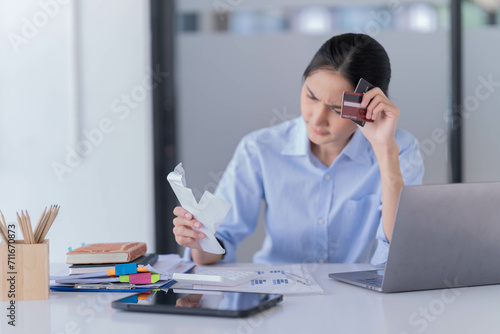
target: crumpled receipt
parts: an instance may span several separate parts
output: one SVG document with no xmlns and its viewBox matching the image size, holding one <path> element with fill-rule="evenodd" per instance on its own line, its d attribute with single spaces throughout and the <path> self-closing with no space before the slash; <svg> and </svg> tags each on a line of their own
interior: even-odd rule
<svg viewBox="0 0 500 334">
<path fill-rule="evenodd" d="M 203 233 L 207 236 L 199 241 L 203 250 L 210 253 L 219 254 L 224 254 L 225 251 L 215 237 L 215 233 L 220 224 L 229 211 L 231 204 L 207 191 L 205 191 L 198 204 L 191 189 L 186 187 L 185 172 L 182 167 L 182 163 L 178 163 L 173 172 L 168 173 L 167 179 L 170 184 L 182 207 L 191 213 L 193 217 L 202 223 L 201 229 L 192 229 Z"/>
</svg>

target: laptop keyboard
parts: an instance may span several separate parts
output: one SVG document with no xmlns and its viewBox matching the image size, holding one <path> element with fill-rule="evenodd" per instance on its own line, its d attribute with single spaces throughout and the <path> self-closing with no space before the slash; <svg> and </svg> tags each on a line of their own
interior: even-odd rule
<svg viewBox="0 0 500 334">
<path fill-rule="evenodd" d="M 383 275 L 382 275 L 378 273 L 383 273 L 383 271 L 371 271 L 366 273 L 367 277 L 368 275 L 370 277 L 356 279 L 356 282 L 374 286 L 379 287 L 383 286 L 382 285 L 383 279 Z"/>
<path fill-rule="evenodd" d="M 377 270 L 359 271 L 330 274 L 329 276 L 338 280 L 353 284 L 360 285 L 365 287 L 369 287 L 380 288 L 382 287 L 383 278 L 386 270 Z"/>
<path fill-rule="evenodd" d="M 371 285 L 378 286 L 382 286 L 383 277 L 382 276 L 380 277 L 371 278 L 363 279 L 358 279 L 357 282 L 366 284 Z"/>
</svg>

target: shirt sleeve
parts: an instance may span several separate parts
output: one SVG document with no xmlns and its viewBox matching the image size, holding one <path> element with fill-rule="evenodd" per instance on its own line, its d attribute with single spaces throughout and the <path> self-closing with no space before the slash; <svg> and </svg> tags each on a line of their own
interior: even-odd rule
<svg viewBox="0 0 500 334">
<path fill-rule="evenodd" d="M 261 151 L 259 143 L 252 134 L 244 138 L 238 145 L 233 156 L 220 181 L 214 194 L 231 203 L 231 207 L 227 215 L 217 230 L 216 236 L 224 245 L 226 252 L 220 263 L 237 261 L 236 252 L 238 244 L 253 233 L 257 225 L 263 193 L 262 175 L 260 165 L 261 159 Z M 184 261 L 191 261 L 191 250 L 187 247 L 184 254 Z"/>
<path fill-rule="evenodd" d="M 405 136 L 412 138 L 406 141 L 406 145 L 402 144 L 399 155 L 400 166 L 405 186 L 412 185 L 421 185 L 424 172 L 424 166 L 417 139 L 407 134 Z M 376 235 L 377 246 L 371 261 L 371 264 L 376 265 L 386 262 L 389 250 L 389 241 L 388 241 L 384 230 L 381 215 Z M 379 209 L 382 213 L 382 203 L 380 203 Z"/>
</svg>

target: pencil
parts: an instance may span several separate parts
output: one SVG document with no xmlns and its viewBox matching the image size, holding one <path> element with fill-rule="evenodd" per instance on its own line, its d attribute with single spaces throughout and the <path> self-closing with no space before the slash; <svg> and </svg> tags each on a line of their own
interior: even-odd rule
<svg viewBox="0 0 500 334">
<path fill-rule="evenodd" d="M 30 243 L 29 233 L 28 235 L 28 230 L 26 222 L 26 218 L 24 214 L 23 210 L 21 210 L 21 220 L 23 224 L 23 229 L 24 227 L 23 234 L 26 245 Z"/>
<path fill-rule="evenodd" d="M 23 221 L 22 220 L 18 213 L 16 212 L 18 223 L 20 227 L 21 231 L 22 232 L 25 243 L 26 243 L 27 239 L 26 234 L 24 227 Z"/>
<path fill-rule="evenodd" d="M 3 214 L 0 209 L 0 219 L 1 221 L 5 226 L 7 229 L 7 225 Z"/>
<path fill-rule="evenodd" d="M 5 233 L 3 225 L 2 225 L 0 229 L 0 235 L 5 244 L 8 244 L 8 239 Z"/>
<path fill-rule="evenodd" d="M 52 210 L 50 217 L 45 226 L 41 236 L 39 242 L 42 243 L 51 227 L 58 213 L 59 209 L 56 204 L 50 209 L 52 209 L 51 212 Z"/>
<path fill-rule="evenodd" d="M 34 231 L 34 236 L 35 242 L 37 242 L 40 232 L 41 225 L 43 220 L 44 220 L 46 211 L 47 211 L 47 207 L 46 207 L 40 216 L 40 217 Z"/>
<path fill-rule="evenodd" d="M 58 205 L 54 205 L 53 213 L 54 212 L 53 216 L 51 216 L 51 220 L 48 223 L 48 225 L 43 236 L 42 240 L 42 242 L 50 229 L 54 221 L 58 214 L 59 210 L 60 207 Z"/>
<path fill-rule="evenodd" d="M 35 233 L 36 243 L 40 243 L 40 238 L 46 225 L 48 220 L 49 220 L 52 208 L 52 205 L 46 213 L 45 211 L 44 217 L 43 217 L 39 227 Z"/>
<path fill-rule="evenodd" d="M 24 227 L 24 231 L 26 234 L 24 240 L 25 238 L 25 243 L 30 244 L 31 242 L 30 235 L 28 230 L 29 230 L 26 217 L 22 209 L 21 212 L 21 217 Z"/>
<path fill-rule="evenodd" d="M 7 245 L 8 242 L 8 230 L 6 222 L 2 212 L 0 211 L 0 233 L 2 238 Z"/>
<path fill-rule="evenodd" d="M 28 233 L 30 240 L 30 244 L 34 244 L 35 242 L 32 225 L 31 220 L 29 214 L 26 209 L 26 224 L 28 229 Z"/>
<path fill-rule="evenodd" d="M 29 235 L 27 229 L 26 218 L 24 214 L 23 210 L 21 210 L 21 219 L 23 226 L 23 234 L 26 245 L 30 243 Z"/>
</svg>

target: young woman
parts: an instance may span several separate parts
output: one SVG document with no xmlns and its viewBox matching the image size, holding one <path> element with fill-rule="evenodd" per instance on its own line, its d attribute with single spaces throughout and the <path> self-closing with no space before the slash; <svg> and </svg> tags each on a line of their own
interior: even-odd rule
<svg viewBox="0 0 500 334">
<path fill-rule="evenodd" d="M 198 241 L 206 236 L 192 229 L 202 226 L 190 213 L 180 207 L 175 207 L 174 232 L 178 244 L 186 247 L 185 259 L 201 264 L 208 264 L 220 261 L 236 261 L 236 245 L 255 231 L 262 199 L 266 204 L 266 237 L 261 250 L 254 255 L 254 262 L 290 263 L 309 262 L 338 262 L 345 263 L 362 262 L 383 263 L 386 259 L 393 228 L 399 194 L 402 186 L 421 184 L 424 169 L 417 140 L 408 133 L 396 128 L 400 111 L 387 97 L 391 72 L 389 58 L 383 47 L 371 37 L 363 34 L 343 34 L 332 38 L 321 46 L 304 72 L 301 96 L 301 117 L 249 134 L 242 139 L 215 193 L 232 204 L 232 208 L 219 228 L 216 236 L 226 250 L 225 256 L 203 252 Z M 377 86 L 363 95 L 362 106 L 367 107 L 367 118 L 374 120 L 362 127 L 349 120 L 339 117 L 343 91 L 353 92 L 360 77 Z"/>
</svg>

